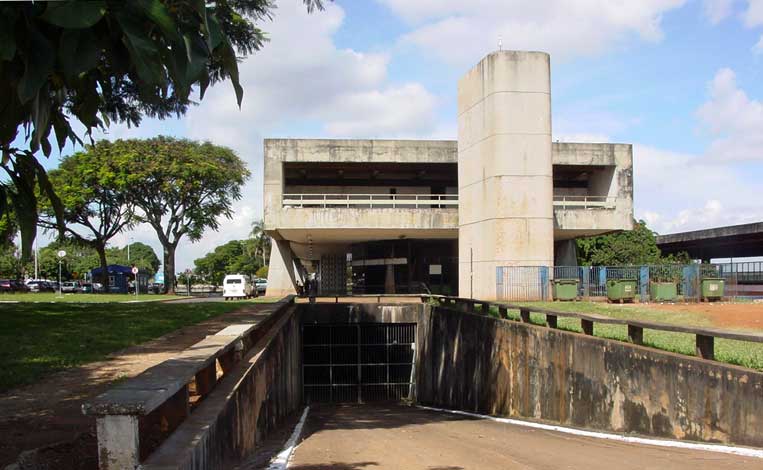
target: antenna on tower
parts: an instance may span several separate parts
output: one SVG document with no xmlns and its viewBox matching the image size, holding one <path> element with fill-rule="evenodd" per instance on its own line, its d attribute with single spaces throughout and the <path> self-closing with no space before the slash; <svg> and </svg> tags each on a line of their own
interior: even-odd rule
<svg viewBox="0 0 763 470">
<path fill-rule="evenodd" d="M 502 51 L 502 38 L 499 34 L 498 43 L 498 47 L 499 51 Z"/>
</svg>

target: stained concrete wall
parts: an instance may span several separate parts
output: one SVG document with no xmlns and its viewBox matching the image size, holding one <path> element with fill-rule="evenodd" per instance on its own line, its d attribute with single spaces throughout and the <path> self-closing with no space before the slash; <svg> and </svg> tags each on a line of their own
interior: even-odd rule
<svg viewBox="0 0 763 470">
<path fill-rule="evenodd" d="M 300 410 L 302 403 L 301 361 L 301 329 L 295 305 L 291 305 L 228 376 L 224 377 L 215 389 L 170 437 L 167 441 L 140 466 L 144 470 L 211 470 L 232 468 L 243 458 L 249 456 L 271 431 L 284 423 L 286 417 Z"/>
<path fill-rule="evenodd" d="M 487 414 L 525 418 L 584 428 L 678 439 L 763 447 L 763 373 L 747 369 L 655 350 L 649 348 L 552 329 L 426 306 L 419 323 L 418 401 L 423 404 Z"/>
<path fill-rule="evenodd" d="M 461 79 L 458 86 L 459 278 L 459 296 L 489 300 L 495 299 L 496 271 L 497 266 L 548 266 L 553 264 L 553 199 L 550 84 L 550 59 L 547 53 L 504 51 L 490 54 Z"/>
</svg>

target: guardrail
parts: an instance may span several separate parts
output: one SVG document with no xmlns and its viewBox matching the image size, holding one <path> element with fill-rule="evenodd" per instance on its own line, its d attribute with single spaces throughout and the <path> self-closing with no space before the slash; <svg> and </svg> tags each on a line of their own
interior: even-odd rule
<svg viewBox="0 0 763 470">
<path fill-rule="evenodd" d="M 610 209 L 616 207 L 617 197 L 599 196 L 584 196 L 562 195 L 555 195 L 553 198 L 553 203 L 554 207 L 568 208 L 581 208 L 585 209 L 590 208 L 603 208 Z"/>
<path fill-rule="evenodd" d="M 351 208 L 355 207 L 384 208 L 458 208 L 458 195 L 438 194 L 283 194 L 283 206 L 299 208 Z"/>
<path fill-rule="evenodd" d="M 268 329 L 294 301 L 294 296 L 289 296 L 274 304 L 270 315 L 263 322 L 231 325 L 195 344 L 178 355 L 153 367 L 107 391 L 82 406 L 83 413 L 96 418 L 99 464 L 101 470 L 134 468 L 189 417 L 195 406 L 214 390 L 217 384 L 232 371 L 249 349 L 266 334 Z"/>
<path fill-rule="evenodd" d="M 654 322 L 614 318 L 601 315 L 558 311 L 542 308 L 484 301 L 463 298 L 432 295 L 421 295 L 422 302 L 436 301 L 445 307 L 453 307 L 459 311 L 487 315 L 491 307 L 496 307 L 500 318 L 507 320 L 512 320 L 508 315 L 508 310 L 519 310 L 521 323 L 530 323 L 530 312 L 545 315 L 547 327 L 558 329 L 558 317 L 579 318 L 583 334 L 593 337 L 595 323 L 627 326 L 629 342 L 639 345 L 643 345 L 643 330 L 651 330 L 691 334 L 695 336 L 696 355 L 702 359 L 715 360 L 714 348 L 715 338 L 734 340 L 757 343 L 763 343 L 763 333 L 729 331 L 711 328 L 700 328 Z"/>
</svg>

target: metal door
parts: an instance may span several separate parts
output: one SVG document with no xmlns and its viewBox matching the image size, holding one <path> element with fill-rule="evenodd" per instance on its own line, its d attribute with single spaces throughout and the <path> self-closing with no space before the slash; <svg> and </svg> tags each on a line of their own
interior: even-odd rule
<svg viewBox="0 0 763 470">
<path fill-rule="evenodd" d="M 302 326 L 303 389 L 305 402 L 347 402 L 396 401 L 410 397 L 412 392 L 415 354 L 416 323 L 356 323 L 346 324 L 311 324 Z"/>
</svg>

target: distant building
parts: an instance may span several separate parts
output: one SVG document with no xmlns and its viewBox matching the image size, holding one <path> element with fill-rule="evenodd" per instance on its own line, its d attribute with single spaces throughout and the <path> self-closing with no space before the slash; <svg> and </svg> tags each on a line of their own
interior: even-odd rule
<svg viewBox="0 0 763 470">
<path fill-rule="evenodd" d="M 132 267 L 121 265 L 108 265 L 107 270 L 109 278 L 109 293 L 128 293 L 130 282 L 134 281 L 135 275 L 132 274 Z M 149 273 L 145 270 L 140 270 L 137 275 L 140 292 L 147 292 Z M 99 267 L 91 270 L 90 275 L 93 282 L 101 282 L 102 269 Z"/>
<path fill-rule="evenodd" d="M 420 293 L 426 290 L 489 300 L 496 297 L 496 268 L 500 266 L 547 266 L 575 264 L 574 238 L 632 228 L 632 148 L 631 144 L 552 143 L 551 121 L 550 58 L 546 53 L 502 51 L 488 55 L 458 83 L 458 141 L 265 139 L 264 218 L 266 232 L 273 238 L 267 295 L 293 294 L 314 273 L 320 294 L 351 293 Z"/>
</svg>

